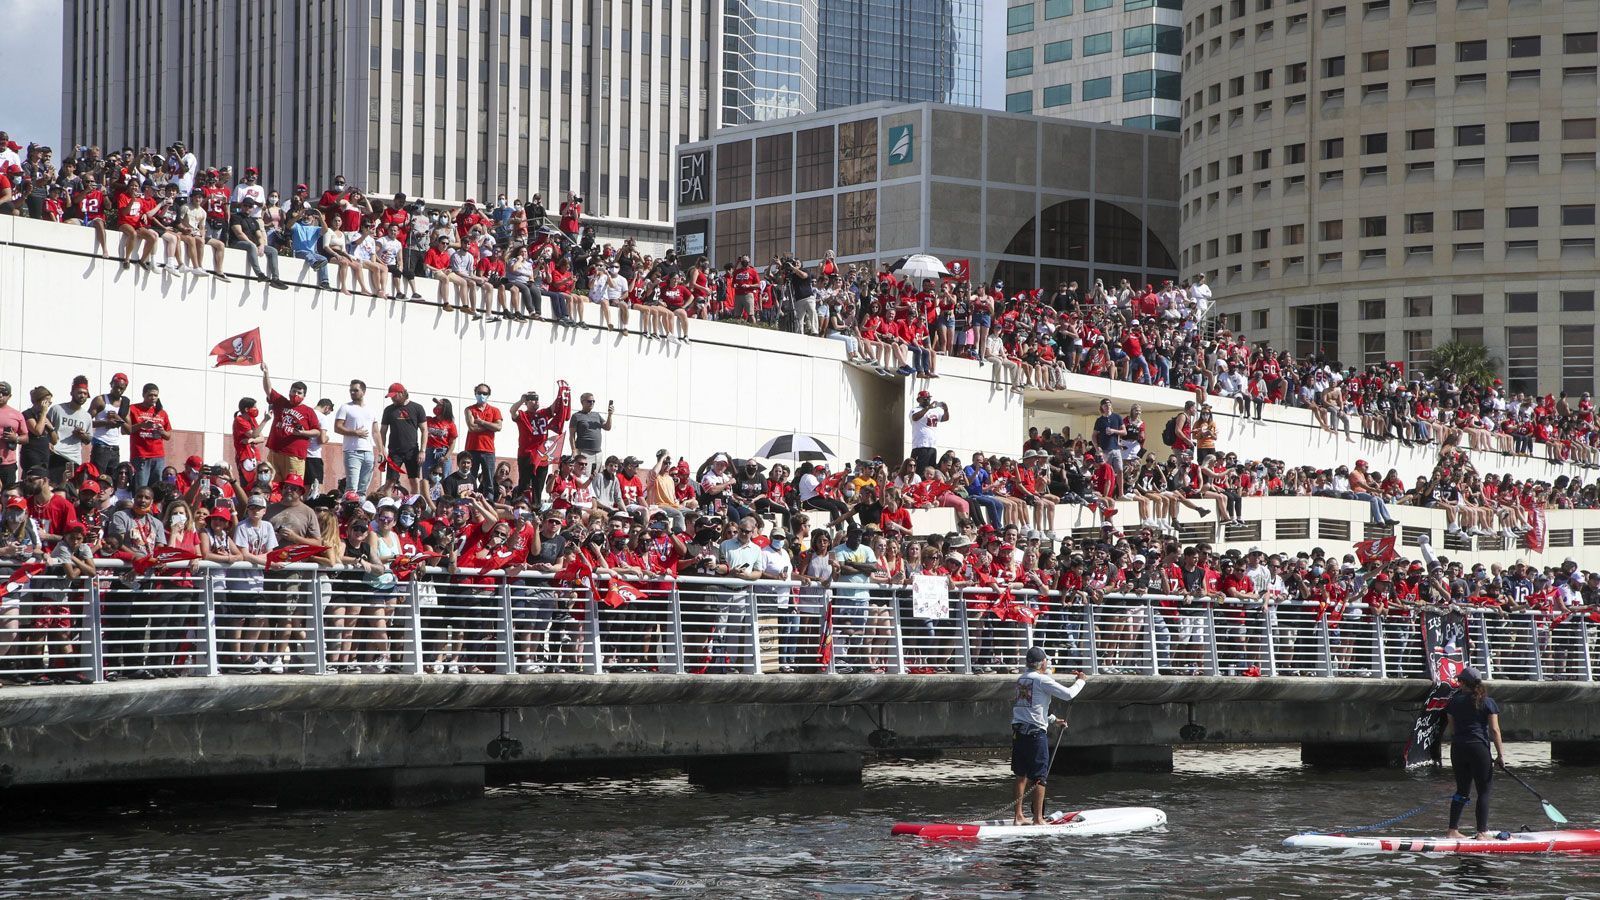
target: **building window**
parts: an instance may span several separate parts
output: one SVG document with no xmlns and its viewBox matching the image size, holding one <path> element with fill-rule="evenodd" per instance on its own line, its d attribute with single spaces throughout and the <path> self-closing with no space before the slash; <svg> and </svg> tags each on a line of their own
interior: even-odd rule
<svg viewBox="0 0 1600 900">
<path fill-rule="evenodd" d="M 1386 299 L 1368 299 L 1359 301 L 1358 312 L 1359 319 L 1367 321 L 1374 320 L 1383 320 L 1386 316 Z"/>
<path fill-rule="evenodd" d="M 1576 205 L 1562 205 L 1561 210 L 1561 225 L 1566 226 L 1592 226 L 1596 224 L 1595 204 L 1578 204 Z"/>
<path fill-rule="evenodd" d="M 1475 315 L 1482 315 L 1484 307 L 1483 296 L 1480 292 L 1479 294 L 1457 294 L 1452 297 L 1454 315 L 1460 316 Z"/>
<path fill-rule="evenodd" d="M 1585 119 L 1567 119 L 1562 121 L 1562 138 L 1568 140 L 1592 139 L 1596 138 L 1596 118 L 1587 118 Z"/>
<path fill-rule="evenodd" d="M 865 119 L 856 122 L 842 123 L 838 130 L 839 184 L 843 186 L 863 184 L 877 180 L 878 144 L 877 119 Z M 839 248 L 841 255 L 847 252 Z"/>
<path fill-rule="evenodd" d="M 1103 32 L 1086 36 L 1082 39 L 1083 55 L 1087 57 L 1111 52 L 1113 45 L 1113 32 Z"/>
<path fill-rule="evenodd" d="M 1123 76 L 1123 92 L 1122 99 L 1126 101 L 1152 98 L 1174 100 L 1178 99 L 1179 95 L 1181 77 L 1179 73 L 1155 70 L 1128 73 Z M 1230 174 L 1239 174 L 1242 170 L 1242 158 L 1236 171 L 1230 164 Z"/>
<path fill-rule="evenodd" d="M 1072 40 L 1064 40 L 1046 43 L 1044 47 L 1044 60 L 1045 64 L 1072 60 Z"/>
<path fill-rule="evenodd" d="M 1538 313 L 1538 292 L 1507 292 L 1506 297 L 1506 310 L 1508 314 Z"/>
<path fill-rule="evenodd" d="M 1360 335 L 1363 366 L 1382 366 L 1387 362 L 1386 343 L 1386 334 L 1381 332 L 1365 333 Z"/>
<path fill-rule="evenodd" d="M 1539 207 L 1511 207 L 1506 210 L 1506 223 L 1508 228 L 1537 228 L 1539 221 Z"/>
<path fill-rule="evenodd" d="M 1574 54 L 1595 53 L 1600 44 L 1597 40 L 1597 32 L 1587 32 L 1585 33 L 1570 33 L 1564 35 L 1563 44 L 1563 51 L 1568 54 Z"/>
<path fill-rule="evenodd" d="M 1433 297 L 1406 297 L 1404 301 L 1406 315 L 1413 318 L 1428 317 L 1432 315 Z"/>
<path fill-rule="evenodd" d="M 751 200 L 752 141 L 737 141 L 717 145 L 716 151 L 716 202 L 721 204 Z M 718 230 L 719 240 L 723 232 L 720 226 Z"/>
<path fill-rule="evenodd" d="M 1345 69 L 1345 60 L 1343 56 L 1337 56 L 1322 59 L 1322 73 L 1324 77 L 1340 77 L 1344 75 Z"/>
<path fill-rule="evenodd" d="M 1418 67 L 1435 65 L 1437 56 L 1436 46 L 1432 44 L 1409 47 L 1407 51 L 1408 67 Z"/>
<path fill-rule="evenodd" d="M 1533 326 L 1506 327 L 1506 355 L 1507 391 L 1530 393 L 1537 390 L 1538 363 L 1540 354 L 1537 328 Z"/>
<path fill-rule="evenodd" d="M 1388 135 L 1384 133 L 1362 135 L 1362 154 L 1378 154 L 1387 152 Z"/>
<path fill-rule="evenodd" d="M 1594 390 L 1595 375 L 1594 352 L 1594 325 L 1562 325 L 1561 329 L 1562 343 L 1562 390 L 1572 396 Z"/>
<path fill-rule="evenodd" d="M 1473 62 L 1487 60 L 1487 41 L 1483 40 L 1458 42 L 1456 46 L 1456 56 L 1457 62 Z"/>
<path fill-rule="evenodd" d="M 1338 317 L 1338 303 L 1322 303 L 1294 308 L 1296 355 L 1302 358 L 1316 353 L 1331 358 L 1337 357 Z"/>
<path fill-rule="evenodd" d="M 795 204 L 795 251 L 802 260 L 820 260 L 828 249 L 833 249 L 833 195 L 797 200 Z"/>
<path fill-rule="evenodd" d="M 797 148 L 796 191 L 800 193 L 831 189 L 834 185 L 834 174 L 835 170 L 833 129 L 829 126 L 799 131 L 796 136 Z"/>
<path fill-rule="evenodd" d="M 1433 149 L 1435 145 L 1435 131 L 1431 128 L 1408 130 L 1406 149 L 1411 151 Z"/>
<path fill-rule="evenodd" d="M 751 210 L 747 207 L 741 207 L 717 212 L 716 227 L 716 259 L 731 260 L 751 252 Z"/>
<path fill-rule="evenodd" d="M 1024 33 L 1032 31 L 1034 26 L 1034 5 L 1031 1 L 1025 5 L 1010 7 L 1007 11 L 1007 34 L 1013 34 Z"/>
<path fill-rule="evenodd" d="M 1305 143 L 1299 143 L 1290 145 L 1285 148 L 1285 160 L 1287 164 L 1303 164 L 1306 158 L 1305 147 Z"/>
<path fill-rule="evenodd" d="M 1385 50 L 1376 50 L 1363 53 L 1363 72 L 1376 72 L 1387 71 L 1389 67 L 1389 52 Z"/>
<path fill-rule="evenodd" d="M 1408 372 L 1419 372 L 1425 369 L 1432 356 L 1432 330 L 1409 330 L 1404 333 L 1406 352 L 1406 368 Z"/>
<path fill-rule="evenodd" d="M 1048 20 L 1070 16 L 1073 12 L 1073 5 L 1072 0 L 1045 0 L 1044 9 L 1044 18 Z"/>
<path fill-rule="evenodd" d="M 1086 101 L 1106 98 L 1111 96 L 1113 88 L 1111 76 L 1084 80 L 1081 85 L 1082 100 Z"/>
<path fill-rule="evenodd" d="M 1288 65 L 1285 68 L 1285 80 L 1287 84 L 1295 84 L 1304 83 L 1307 79 L 1307 64 L 1303 62 Z"/>
<path fill-rule="evenodd" d="M 1455 230 L 1481 230 L 1484 226 L 1484 209 L 1471 209 L 1469 210 L 1457 210 L 1453 213 Z"/>
<path fill-rule="evenodd" d="M 1452 339 L 1455 343 L 1473 346 L 1484 346 L 1484 328 L 1452 328 Z"/>
<path fill-rule="evenodd" d="M 754 247 L 752 259 L 767 259 L 794 249 L 792 212 L 790 202 L 784 201 L 756 206 L 754 212 Z"/>
<path fill-rule="evenodd" d="M 1539 140 L 1539 121 L 1513 122 L 1507 123 L 1507 142 L 1534 142 Z"/>
<path fill-rule="evenodd" d="M 756 142 L 755 181 L 756 180 L 756 198 L 767 198 L 787 195 L 793 193 L 793 139 L 791 133 L 758 138 Z"/>
<path fill-rule="evenodd" d="M 1083 9 L 1087 12 L 1110 8 L 1114 4 L 1114 0 L 1085 0 Z"/>
<path fill-rule="evenodd" d="M 859 255 L 873 252 L 876 246 L 877 217 L 877 193 L 875 189 L 869 189 L 838 194 L 837 221 L 837 253 L 841 256 Z"/>
<path fill-rule="evenodd" d="M 1576 290 L 1574 291 L 1562 291 L 1560 295 L 1561 312 L 1593 312 L 1595 307 L 1595 290 Z"/>
<path fill-rule="evenodd" d="M 1456 146 L 1480 146 L 1485 143 L 1486 133 L 1485 126 L 1480 124 L 1474 125 L 1462 125 L 1456 127 Z"/>
<path fill-rule="evenodd" d="M 1013 113 L 1030 113 L 1032 109 L 1032 91 L 1027 91 L 1007 93 L 1006 98 L 1006 111 Z"/>
<path fill-rule="evenodd" d="M 1006 78 L 1012 78 L 1030 75 L 1033 70 L 1033 47 L 1025 47 L 1020 49 L 1008 50 L 1006 54 Z"/>
<path fill-rule="evenodd" d="M 1423 234 L 1432 233 L 1434 229 L 1434 217 L 1432 212 L 1425 212 L 1421 213 L 1411 213 L 1406 215 L 1406 234 Z"/>
<path fill-rule="evenodd" d="M 1321 159 L 1325 160 L 1342 158 L 1344 154 L 1344 142 L 1342 138 L 1330 138 L 1322 141 L 1321 154 Z"/>
<path fill-rule="evenodd" d="M 1044 108 L 1051 108 L 1068 105 L 1072 102 L 1072 88 L 1070 84 L 1048 86 L 1043 89 L 1042 96 L 1042 103 Z"/>
<path fill-rule="evenodd" d="M 1386 216 L 1370 216 L 1360 218 L 1360 232 L 1362 238 L 1382 237 L 1387 235 Z"/>
<path fill-rule="evenodd" d="M 1320 240 L 1325 241 L 1335 241 L 1343 239 L 1343 226 L 1344 224 L 1342 220 L 1327 220 L 1319 223 L 1319 230 Z"/>
<path fill-rule="evenodd" d="M 1508 48 L 1507 55 L 1511 58 L 1538 57 L 1541 51 L 1541 36 L 1534 36 L 1514 37 L 1508 38 Z"/>
<path fill-rule="evenodd" d="M 1286 246 L 1295 246 L 1303 243 L 1305 238 L 1305 227 L 1302 223 L 1293 225 L 1283 226 L 1281 242 Z"/>
</svg>

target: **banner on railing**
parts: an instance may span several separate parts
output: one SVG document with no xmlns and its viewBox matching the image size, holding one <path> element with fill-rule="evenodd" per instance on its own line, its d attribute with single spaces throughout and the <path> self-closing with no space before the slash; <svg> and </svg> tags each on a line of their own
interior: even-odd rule
<svg viewBox="0 0 1600 900">
<path fill-rule="evenodd" d="M 950 619 L 950 605 L 949 582 L 947 576 L 918 574 L 912 578 L 912 616 L 917 619 L 934 620 Z"/>
<path fill-rule="evenodd" d="M 1529 520 L 1529 529 L 1524 537 L 1527 549 L 1532 552 L 1543 553 L 1546 547 L 1548 528 L 1548 521 L 1544 508 L 1536 504 L 1530 504 L 1526 507 Z"/>
<path fill-rule="evenodd" d="M 1405 764 L 1408 768 L 1438 760 L 1439 742 L 1444 722 L 1444 710 L 1456 686 L 1457 678 L 1466 665 L 1468 636 L 1466 615 L 1458 611 L 1442 612 L 1424 609 L 1419 618 L 1428 676 L 1434 684 L 1413 726 L 1405 754 Z"/>
</svg>

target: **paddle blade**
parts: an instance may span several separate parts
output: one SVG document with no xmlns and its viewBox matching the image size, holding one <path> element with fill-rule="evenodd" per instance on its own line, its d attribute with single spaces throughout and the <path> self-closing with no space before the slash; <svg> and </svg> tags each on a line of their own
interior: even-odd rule
<svg viewBox="0 0 1600 900">
<path fill-rule="evenodd" d="M 1562 824 L 1567 824 L 1568 820 L 1553 804 L 1546 800 L 1541 800 L 1544 813 L 1553 823 Z"/>
</svg>

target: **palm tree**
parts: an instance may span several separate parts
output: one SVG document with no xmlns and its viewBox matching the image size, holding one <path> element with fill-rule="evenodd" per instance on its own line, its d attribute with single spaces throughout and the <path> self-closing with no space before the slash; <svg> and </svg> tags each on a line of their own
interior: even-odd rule
<svg viewBox="0 0 1600 900">
<path fill-rule="evenodd" d="M 1457 341 L 1451 341 L 1433 348 L 1426 370 L 1429 375 L 1436 377 L 1447 369 L 1452 371 L 1461 383 L 1475 382 L 1481 384 L 1488 384 L 1496 378 L 1499 372 L 1500 360 L 1492 356 L 1485 346 Z"/>
</svg>

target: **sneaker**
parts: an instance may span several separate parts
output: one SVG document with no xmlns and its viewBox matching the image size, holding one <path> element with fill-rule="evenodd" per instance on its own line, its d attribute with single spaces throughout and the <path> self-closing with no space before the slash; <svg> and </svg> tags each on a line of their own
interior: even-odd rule
<svg viewBox="0 0 1600 900">
<path fill-rule="evenodd" d="M 284 674 L 286 661 L 284 656 L 276 656 L 268 667 L 268 670 L 273 674 Z"/>
<path fill-rule="evenodd" d="M 447 673 L 453 675 L 457 675 L 461 673 L 460 665 L 456 663 L 447 664 L 446 671 Z"/>
<path fill-rule="evenodd" d="M 250 664 L 250 672 L 257 674 L 264 673 L 268 667 L 268 661 L 263 657 L 255 657 Z"/>
<path fill-rule="evenodd" d="M 525 664 L 518 669 L 519 673 L 524 674 L 543 674 L 546 670 L 545 666 L 532 664 Z"/>
</svg>

